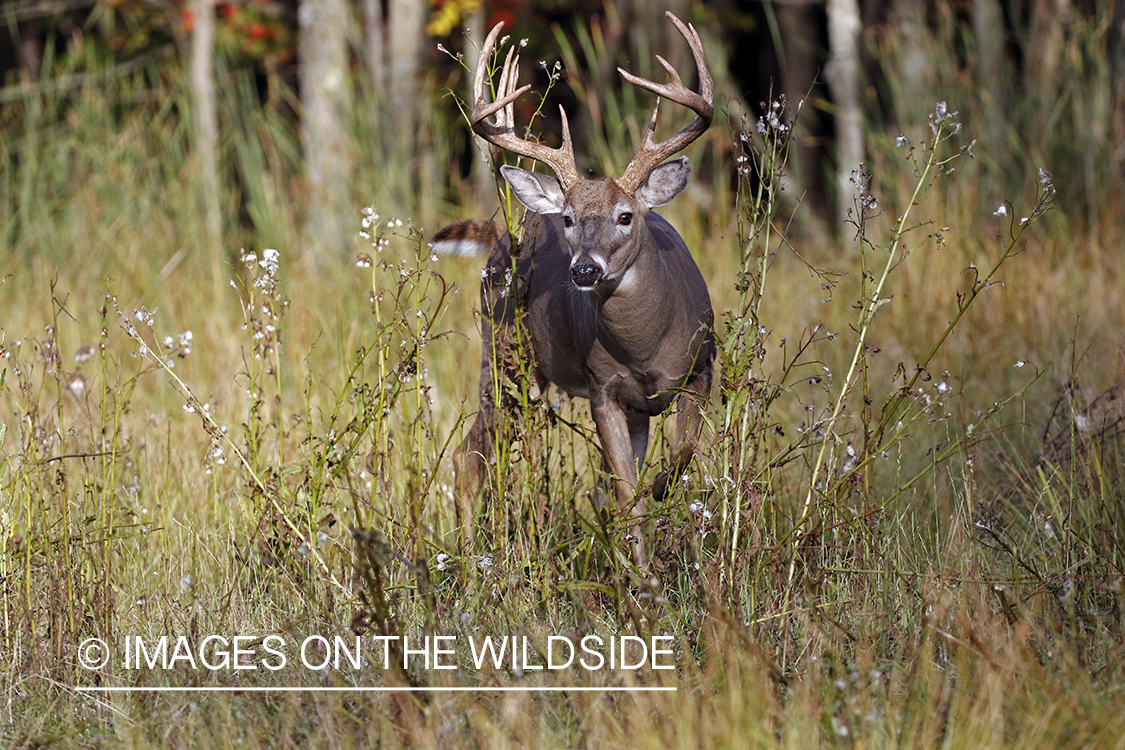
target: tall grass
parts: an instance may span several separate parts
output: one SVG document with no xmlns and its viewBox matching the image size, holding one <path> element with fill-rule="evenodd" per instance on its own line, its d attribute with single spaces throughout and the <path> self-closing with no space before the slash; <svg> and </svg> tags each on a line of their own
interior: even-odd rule
<svg viewBox="0 0 1125 750">
<path fill-rule="evenodd" d="M 0 571 L 4 690 L 0 734 L 12 746 L 398 746 L 936 746 L 963 747 L 1114 746 L 1122 736 L 1122 518 L 1118 335 L 1106 328 L 1122 301 L 1116 232 L 1065 234 L 1047 210 L 1052 182 L 1033 179 L 1012 194 L 971 167 L 971 127 L 941 108 L 859 176 L 849 242 L 832 248 L 793 245 L 786 177 L 795 108 L 779 103 L 713 137 L 710 159 L 739 186 L 727 213 L 710 207 L 724 192 L 686 192 L 667 212 L 695 250 L 719 314 L 720 370 L 698 459 L 647 521 L 654 567 L 638 586 L 620 519 L 596 507 L 598 452 L 585 405 L 558 396 L 531 400 L 524 383 L 503 384 L 515 403 L 496 466 L 498 491 L 476 502 L 474 542 L 462 538 L 450 459 L 474 410 L 480 348 L 474 317 L 477 261 L 432 258 L 424 234 L 453 212 L 434 191 L 417 191 L 417 165 L 372 146 L 385 113 L 374 94 L 356 114 L 357 174 L 356 257 L 313 272 L 300 262 L 301 182 L 295 132 L 281 108 L 257 107 L 248 84 L 225 87 L 228 227 L 231 287 L 216 299 L 195 241 L 204 235 L 193 192 L 182 83 L 148 77 L 61 96 L 26 100 L 4 112 L 28 123 L 18 139 L 4 142 L 0 348 Z M 98 636 L 120 655 L 129 636 L 301 638 L 352 635 L 528 636 L 532 661 L 477 668 L 463 647 L 451 672 L 384 662 L 372 644 L 362 668 L 259 670 L 81 668 L 78 644 Z M 674 669 L 534 671 L 552 636 L 672 635 Z M 284 687 L 293 685 L 675 687 L 676 693 L 76 693 L 75 685 Z M 655 439 L 646 478 L 667 466 L 667 440 Z M 648 104 L 622 104 L 621 122 L 645 122 Z M 454 149 L 435 125 L 433 169 Z M 605 147 L 632 140 L 611 129 Z"/>
</svg>

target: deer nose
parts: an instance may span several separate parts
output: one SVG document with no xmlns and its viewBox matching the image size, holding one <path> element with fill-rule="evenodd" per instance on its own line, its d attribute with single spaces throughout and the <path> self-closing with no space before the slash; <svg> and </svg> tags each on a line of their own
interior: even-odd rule
<svg viewBox="0 0 1125 750">
<path fill-rule="evenodd" d="M 573 265 L 571 269 L 571 276 L 574 283 L 579 287 L 591 287 L 601 280 L 603 275 L 601 270 L 598 265 L 591 263 Z"/>
</svg>

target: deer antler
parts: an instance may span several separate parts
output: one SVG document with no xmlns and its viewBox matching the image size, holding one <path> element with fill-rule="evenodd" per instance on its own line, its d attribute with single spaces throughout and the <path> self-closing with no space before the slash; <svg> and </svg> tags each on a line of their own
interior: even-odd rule
<svg viewBox="0 0 1125 750">
<path fill-rule="evenodd" d="M 671 80 L 669 84 L 659 84 L 636 76 L 618 67 L 619 72 L 627 82 L 694 111 L 697 115 L 693 122 L 677 134 L 660 143 L 654 143 L 653 139 L 659 106 L 659 99 L 646 129 L 641 147 L 618 182 L 628 193 L 633 194 L 654 168 L 674 154 L 680 151 L 700 136 L 709 126 L 713 117 L 713 80 L 707 68 L 699 36 L 691 24 L 686 25 L 670 12 L 666 12 L 666 16 L 674 24 L 691 48 L 699 72 L 700 90 L 698 94 L 685 86 L 676 70 L 661 55 L 655 57 L 668 73 Z"/>
<path fill-rule="evenodd" d="M 493 27 L 482 48 L 473 81 L 473 107 L 470 117 L 471 126 L 476 133 L 495 145 L 510 152 L 542 162 L 553 170 L 565 190 L 570 188 L 578 179 L 568 122 L 565 112 L 561 106 L 563 142 L 560 148 L 556 149 L 517 137 L 514 131 L 514 101 L 531 88 L 529 84 L 516 89 L 519 60 L 514 47 L 509 49 L 502 71 L 495 102 L 488 103 L 484 91 L 488 64 L 503 23 L 499 23 Z M 487 119 L 494 114 L 496 118 L 494 123 Z"/>
</svg>

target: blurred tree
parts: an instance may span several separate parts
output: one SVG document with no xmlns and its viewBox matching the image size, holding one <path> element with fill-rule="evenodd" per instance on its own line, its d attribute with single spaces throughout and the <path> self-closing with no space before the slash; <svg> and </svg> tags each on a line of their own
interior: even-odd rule
<svg viewBox="0 0 1125 750">
<path fill-rule="evenodd" d="M 384 34 L 385 30 L 385 23 L 382 0 L 362 0 L 365 42 L 364 47 L 364 59 L 375 90 L 384 93 L 386 89 L 385 71 L 386 67 Z"/>
<path fill-rule="evenodd" d="M 424 99 L 421 90 L 421 77 L 422 43 L 426 22 L 427 4 L 418 0 L 390 0 L 388 26 L 391 69 L 389 85 L 391 105 L 395 114 L 397 143 L 408 148 L 413 142 L 416 129 L 420 102 Z"/>
<path fill-rule="evenodd" d="M 345 124 L 350 106 L 347 48 L 347 30 L 350 16 L 347 0 L 301 0 L 298 12 L 299 39 L 298 44 L 299 83 L 302 108 L 302 140 L 309 185 L 309 204 L 305 222 L 306 258 L 312 265 L 324 253 L 346 253 L 349 248 L 346 218 L 348 214 L 347 189 L 349 178 Z"/>
<path fill-rule="evenodd" d="M 933 101 L 928 101 L 935 90 L 935 73 L 931 66 L 929 52 L 933 44 L 931 29 L 927 28 L 926 10 L 927 0 L 892 0 L 888 19 L 889 33 L 895 40 L 889 59 L 893 61 L 895 75 L 899 77 L 900 90 L 913 92 L 915 96 L 901 98 L 893 103 L 896 107 L 894 114 L 898 125 L 904 132 L 914 130 L 924 124 L 927 113 L 932 110 Z"/>
<path fill-rule="evenodd" d="M 491 162 L 483 157 L 491 148 L 490 144 L 482 138 L 474 135 L 470 144 L 470 181 L 477 201 L 480 206 L 488 205 L 495 190 Z M 483 44 L 487 32 L 484 8 L 479 4 L 467 17 L 466 42 L 464 53 L 466 66 L 471 71 L 475 69 L 480 57 L 480 49 Z M 471 97 L 472 79 L 467 77 L 464 96 L 467 102 Z"/>
<path fill-rule="evenodd" d="M 1122 82 L 1119 70 L 1124 63 L 1125 51 L 1120 44 L 1125 33 L 1125 0 L 1114 0 L 1112 14 L 1107 41 L 1107 55 L 1109 67 L 1110 109 L 1114 140 L 1120 143 L 1125 141 L 1125 108 L 1121 105 L 1125 97 L 1122 91 Z M 1125 150 L 1119 148 L 1114 155 L 1115 164 L 1110 168 L 1117 173 L 1125 159 Z"/>
<path fill-rule="evenodd" d="M 853 206 L 855 186 L 852 182 L 852 175 L 864 161 L 864 120 L 860 102 L 860 84 L 861 68 L 858 43 L 862 26 L 858 0 L 827 0 L 827 13 L 829 40 L 829 52 L 826 74 L 835 106 L 837 223 L 846 221 Z"/>
<path fill-rule="evenodd" d="M 206 235 L 202 244 L 211 261 L 214 290 L 217 299 L 222 287 L 222 219 L 220 206 L 219 183 L 218 121 L 216 109 L 213 64 L 215 40 L 215 0 L 193 0 L 191 11 L 191 79 L 194 134 L 194 150 L 200 177 L 200 200 L 205 220 Z"/>
<path fill-rule="evenodd" d="M 1065 31 L 1071 23 L 1071 0 L 1033 0 L 1029 45 L 1033 45 L 1038 54 L 1029 55 L 1027 59 L 1028 74 L 1031 85 L 1035 91 L 1050 93 L 1055 86 L 1058 67 L 1062 60 Z"/>
<path fill-rule="evenodd" d="M 1005 47 L 1005 35 L 1001 10 L 998 0 L 972 0 L 972 25 L 977 57 L 976 64 L 977 84 L 985 99 L 986 120 L 983 138 L 988 153 L 1002 165 L 1008 162 L 1004 133 L 1006 107 L 1004 83 L 1008 80 L 1004 57 Z"/>
<path fill-rule="evenodd" d="M 823 5 L 817 0 L 787 0 L 783 3 L 766 2 L 767 15 L 777 14 L 769 24 L 774 37 L 781 70 L 780 88 L 792 108 L 806 100 L 806 104 L 818 104 L 829 100 L 819 76 L 827 45 L 825 37 L 826 27 Z M 797 127 L 801 145 L 790 162 L 793 169 L 792 180 L 796 189 L 794 194 L 802 196 L 802 204 L 816 220 L 806 222 L 806 227 L 817 235 L 824 233 L 823 223 L 835 213 L 829 207 L 825 164 L 830 161 L 831 154 L 828 148 L 831 121 L 822 106 L 805 106 L 801 112 Z"/>
</svg>

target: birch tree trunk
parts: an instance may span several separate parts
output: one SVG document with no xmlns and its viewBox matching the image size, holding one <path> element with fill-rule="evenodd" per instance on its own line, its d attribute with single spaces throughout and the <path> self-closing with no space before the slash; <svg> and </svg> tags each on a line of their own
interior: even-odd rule
<svg viewBox="0 0 1125 750">
<path fill-rule="evenodd" d="M 218 169 L 218 128 L 213 67 L 215 22 L 215 0 L 193 0 L 192 9 L 194 16 L 191 45 L 191 81 L 195 156 L 199 169 L 200 189 L 199 193 L 205 228 L 203 247 L 210 260 L 216 297 L 222 288 L 222 235 Z"/>
<path fill-rule="evenodd" d="M 470 182 L 477 202 L 478 214 L 485 214 L 484 207 L 489 205 L 491 196 L 497 194 L 492 168 L 492 160 L 488 157 L 491 150 L 489 143 L 479 136 L 471 134 L 472 143 L 470 147 L 473 153 L 470 163 Z M 466 67 L 472 72 L 477 65 L 487 29 L 485 28 L 486 20 L 483 7 L 479 7 L 468 19 L 464 52 Z M 465 97 L 471 108 L 472 84 L 471 72 L 466 76 Z"/>
<path fill-rule="evenodd" d="M 301 0 L 298 15 L 299 32 L 298 53 L 300 91 L 303 110 L 302 137 L 310 190 L 309 208 L 305 228 L 307 259 L 313 264 L 326 253 L 344 253 L 348 251 L 347 198 L 348 173 L 347 164 L 347 141 L 344 125 L 349 103 L 347 76 L 347 26 L 349 11 L 346 0 Z"/>
<path fill-rule="evenodd" d="M 417 0 L 390 0 L 388 26 L 391 75 L 389 85 L 399 144 L 409 147 L 416 133 L 420 97 L 421 41 L 424 35 L 426 4 Z"/>
<path fill-rule="evenodd" d="M 827 0 L 827 16 L 830 48 L 826 74 L 836 109 L 835 117 L 837 164 L 836 177 L 837 221 L 844 222 L 853 206 L 855 187 L 851 178 L 864 160 L 863 122 L 860 101 L 860 64 L 858 44 L 861 27 L 860 11 L 857 0 Z"/>
</svg>

